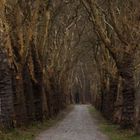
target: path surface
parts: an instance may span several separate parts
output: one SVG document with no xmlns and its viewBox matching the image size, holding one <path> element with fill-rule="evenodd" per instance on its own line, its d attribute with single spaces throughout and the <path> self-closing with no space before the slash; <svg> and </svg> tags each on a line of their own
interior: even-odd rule
<svg viewBox="0 0 140 140">
<path fill-rule="evenodd" d="M 98 129 L 97 125 L 96 120 L 93 119 L 90 114 L 88 110 L 88 106 L 86 105 L 76 105 L 71 113 L 69 113 L 67 117 L 61 122 L 59 123 L 55 126 L 44 132 L 37 137 L 36 140 L 107 140 L 106 136 L 103 135 Z"/>
</svg>

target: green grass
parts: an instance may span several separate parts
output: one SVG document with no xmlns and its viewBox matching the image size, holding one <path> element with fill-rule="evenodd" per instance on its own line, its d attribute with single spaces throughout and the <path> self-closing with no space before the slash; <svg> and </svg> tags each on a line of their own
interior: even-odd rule
<svg viewBox="0 0 140 140">
<path fill-rule="evenodd" d="M 50 129 L 50 127 L 55 125 L 65 117 L 65 115 L 71 111 L 73 107 L 71 107 L 73 106 L 69 107 L 65 110 L 63 111 L 54 118 L 48 120 L 43 122 L 44 123 L 35 123 L 29 126 L 27 127 L 29 128 L 24 128 L 14 129 L 10 131 L 7 133 L 1 132 L 0 130 L 0 140 L 34 140 L 34 139 L 37 135 L 43 131 L 47 130 L 49 127 Z"/>
<path fill-rule="evenodd" d="M 99 129 L 111 139 L 109 140 L 140 140 L 140 136 L 136 135 L 135 134 L 132 130 L 121 130 L 118 125 L 113 124 L 104 119 L 100 113 L 100 112 L 97 111 L 94 107 L 90 107 L 89 110 L 92 116 L 96 119 L 99 126 Z"/>
</svg>

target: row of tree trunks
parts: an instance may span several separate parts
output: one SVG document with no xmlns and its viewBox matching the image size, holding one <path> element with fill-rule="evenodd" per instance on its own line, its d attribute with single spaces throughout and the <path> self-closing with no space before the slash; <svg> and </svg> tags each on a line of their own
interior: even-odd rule
<svg viewBox="0 0 140 140">
<path fill-rule="evenodd" d="M 47 87 L 45 82 L 43 78 L 43 69 L 41 65 L 37 50 L 33 42 L 32 41 L 31 46 L 30 59 L 33 59 L 30 63 L 33 67 L 33 71 L 32 75 L 31 75 L 29 63 L 29 59 L 23 66 L 19 65 L 18 64 L 18 69 L 16 66 L 13 68 L 11 70 L 8 64 L 8 60 L 6 56 L 6 52 L 5 52 L 1 50 L 0 55 L 0 88 L 1 88 L 0 93 L 0 121 L 3 125 L 5 128 L 18 127 L 25 125 L 27 125 L 34 121 L 43 121 L 43 119 L 57 115 L 59 112 L 61 110 L 67 105 L 66 96 L 64 93 L 64 89 L 60 87 L 57 83 L 55 78 L 49 79 L 49 84 L 50 88 Z"/>
<path fill-rule="evenodd" d="M 59 87 L 61 86 L 55 83 L 57 83 L 55 78 L 51 78 L 53 79 L 53 81 L 49 79 L 49 81 L 50 91 L 46 85 L 45 81 L 43 78 L 43 69 L 41 65 L 40 60 L 38 56 L 38 52 L 34 44 L 35 43 L 31 43 L 31 47 L 32 47 L 30 54 L 30 59 L 32 59 L 32 62 L 31 60 L 27 60 L 27 62 L 23 65 L 21 66 L 18 62 L 18 68 L 16 65 L 12 64 L 12 70 L 8 65 L 8 60 L 6 57 L 6 53 L 1 52 L 0 55 L 0 82 L 0 89 L 1 87 L 0 94 L 0 121 L 3 125 L 5 128 L 18 127 L 32 123 L 34 121 L 41 121 L 45 118 L 51 117 L 58 114 L 60 110 L 64 108 L 67 103 L 66 100 L 66 96 L 62 94 L 64 94 L 63 88 Z M 31 74 L 31 65 L 33 65 L 33 69 Z M 28 62 L 31 61 L 30 63 Z"/>
<path fill-rule="evenodd" d="M 126 3 L 123 1 L 119 2 L 113 1 L 111 0 L 107 1 L 103 4 L 98 0 L 81 0 L 84 6 L 89 14 L 90 17 L 94 26 L 94 29 L 97 34 L 98 38 L 102 43 L 104 47 L 104 49 L 108 50 L 110 57 L 114 60 L 116 64 L 116 68 L 120 77 L 122 77 L 122 91 L 121 91 L 123 99 L 122 106 L 121 120 L 120 124 L 122 128 L 132 128 L 134 125 L 135 100 L 135 92 L 134 71 L 134 58 L 135 52 L 138 48 L 139 44 L 139 31 L 138 33 L 139 28 L 139 24 L 136 19 L 137 15 L 138 17 L 139 9 L 138 0 L 132 2 L 128 1 L 127 5 L 129 5 L 126 9 L 125 13 L 123 7 Z M 133 13 L 134 9 L 136 14 L 132 14 L 133 16 L 135 20 L 130 19 L 129 16 L 128 12 Z M 121 8 L 119 9 L 121 14 L 118 14 L 115 9 L 116 9 L 119 7 Z M 113 30 L 109 29 L 110 24 Z M 124 25 L 128 25 L 126 30 Z M 127 17 L 125 21 L 123 17 Z M 106 14 L 105 19 L 104 21 L 104 15 Z M 131 35 L 133 31 L 134 35 L 131 36 Z M 104 22 L 106 20 L 108 23 Z M 135 5 L 134 7 L 131 5 Z M 134 26 L 132 26 L 132 22 Z"/>
<path fill-rule="evenodd" d="M 106 77 L 102 75 L 102 82 L 100 92 L 100 96 L 98 96 L 96 103 L 97 108 L 99 108 L 105 117 L 113 122 L 116 122 L 120 124 L 122 128 L 133 128 L 134 126 L 135 120 L 134 122 L 135 112 L 135 90 L 134 71 L 134 55 L 130 55 L 129 53 L 124 53 L 122 60 L 123 61 L 117 62 L 117 64 L 118 72 L 115 78 L 110 75 L 109 80 L 110 78 L 109 85 L 109 89 L 107 83 L 108 82 L 104 82 L 106 78 Z M 121 77 L 121 82 L 119 78 L 116 77 Z"/>
</svg>

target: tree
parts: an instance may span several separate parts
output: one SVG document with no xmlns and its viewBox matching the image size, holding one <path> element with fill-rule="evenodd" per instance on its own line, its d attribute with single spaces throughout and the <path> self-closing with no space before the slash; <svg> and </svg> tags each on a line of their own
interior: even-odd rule
<svg viewBox="0 0 140 140">
<path fill-rule="evenodd" d="M 115 60 L 118 71 L 123 80 L 123 87 L 122 91 L 123 99 L 123 104 L 122 117 L 121 126 L 124 128 L 132 127 L 134 123 L 134 112 L 135 96 L 134 75 L 134 55 L 137 47 L 139 46 L 138 41 L 138 35 L 139 33 L 137 32 L 138 26 L 139 23 L 137 21 L 138 9 L 139 5 L 136 10 L 134 4 L 138 3 L 137 1 L 131 2 L 127 2 L 127 7 L 124 12 L 122 8 L 124 3 L 126 4 L 125 2 L 118 2 L 120 1 L 115 2 L 110 0 L 104 3 L 110 8 L 103 9 L 101 4 L 100 1 L 87 0 L 82 0 L 82 1 L 90 16 L 95 28 L 94 28 L 98 36 L 102 41 L 104 43 L 104 47 L 110 52 L 110 54 L 113 58 Z M 118 39 L 118 46 L 114 45 L 114 37 Z M 129 12 L 134 17 L 131 17 L 126 13 Z M 113 32 L 113 38 L 110 33 Z M 117 13 L 117 9 L 119 10 L 119 14 Z M 112 28 L 108 30 L 108 26 Z M 129 6 L 133 5 L 131 8 Z M 131 13 L 135 13 L 134 15 Z M 120 27 L 122 27 L 121 29 L 120 31 Z M 134 26 L 131 25 L 136 25 Z M 131 35 L 128 34 L 130 33 Z"/>
</svg>

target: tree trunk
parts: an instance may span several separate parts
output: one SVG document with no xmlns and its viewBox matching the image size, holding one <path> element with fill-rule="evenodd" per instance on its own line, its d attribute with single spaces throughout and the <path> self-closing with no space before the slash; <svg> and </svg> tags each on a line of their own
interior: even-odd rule
<svg viewBox="0 0 140 140">
<path fill-rule="evenodd" d="M 140 132 L 140 106 L 139 106 L 135 108 L 137 109 L 136 110 L 135 123 L 135 128 L 136 134 L 138 134 L 139 136 Z"/>
<path fill-rule="evenodd" d="M 16 72 L 15 70 L 13 73 L 13 79 L 12 84 L 13 88 L 14 104 L 15 120 L 15 124 L 13 125 L 18 126 L 22 126 L 22 125 L 27 123 L 27 114 L 25 99 L 24 90 L 22 72 L 22 68 L 19 68 L 19 71 Z"/>
<path fill-rule="evenodd" d="M 8 60 L 5 53 L 6 53 L 5 51 L 0 48 L 0 123 L 2 128 L 11 128 L 13 125 L 13 115 L 14 111 L 13 108 L 14 110 L 13 103 L 13 99 L 12 82 L 12 78 L 11 71 L 8 64 Z"/>
<path fill-rule="evenodd" d="M 113 121 L 113 119 L 115 108 L 115 102 L 117 98 L 117 91 L 118 83 L 118 79 L 111 77 L 110 80 L 110 87 L 108 95 L 108 119 L 112 121 Z"/>
<path fill-rule="evenodd" d="M 134 118 L 135 102 L 135 92 L 134 75 L 134 56 L 129 54 L 125 53 L 123 57 L 123 61 L 119 64 L 119 71 L 122 78 L 123 79 L 122 83 L 122 87 L 123 103 L 122 114 L 121 123 L 121 127 L 124 128 L 132 128 L 134 124 Z"/>
<path fill-rule="evenodd" d="M 42 121 L 43 119 L 43 95 L 44 93 L 42 92 L 46 91 L 42 88 L 44 88 L 43 85 L 43 71 L 39 58 L 37 49 L 35 45 L 34 41 L 33 39 L 30 43 L 31 47 L 32 56 L 34 68 L 34 71 L 35 79 L 38 81 L 34 82 L 33 83 L 34 97 L 35 113 L 35 117 L 37 121 Z"/>
<path fill-rule="evenodd" d="M 29 70 L 27 65 L 25 65 L 23 69 L 23 78 L 24 84 L 23 82 L 24 86 L 24 91 L 25 99 L 27 114 L 27 118 L 29 123 L 33 121 L 34 119 L 35 121 L 35 108 L 33 100 L 34 100 L 34 96 L 33 89 L 32 80 L 30 75 Z"/>
</svg>

